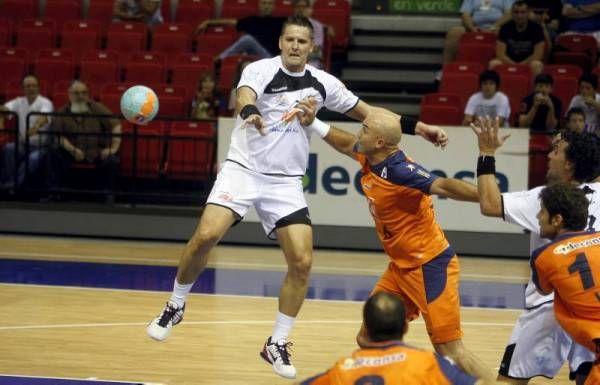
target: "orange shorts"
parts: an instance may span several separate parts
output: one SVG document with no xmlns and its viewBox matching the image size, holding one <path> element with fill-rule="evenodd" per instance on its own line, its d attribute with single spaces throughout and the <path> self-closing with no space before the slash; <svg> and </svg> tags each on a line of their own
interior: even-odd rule
<svg viewBox="0 0 600 385">
<path fill-rule="evenodd" d="M 370 295 L 383 291 L 398 295 L 403 299 L 406 307 L 407 321 L 415 319 L 422 313 L 430 339 L 434 343 L 444 343 L 460 339 L 463 334 L 460 324 L 459 271 L 459 263 L 454 251 L 449 247 L 443 253 L 421 266 L 409 269 L 401 269 L 393 262 L 389 263 L 388 267 L 375 286 Z"/>
</svg>

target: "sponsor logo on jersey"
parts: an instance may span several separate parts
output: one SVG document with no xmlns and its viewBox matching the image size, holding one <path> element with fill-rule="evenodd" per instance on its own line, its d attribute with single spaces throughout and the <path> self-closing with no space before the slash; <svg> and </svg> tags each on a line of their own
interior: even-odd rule
<svg viewBox="0 0 600 385">
<path fill-rule="evenodd" d="M 401 362 L 406 360 L 406 353 L 397 353 L 378 357 L 362 357 L 354 359 L 353 358 L 349 358 L 345 360 L 343 365 L 343 369 L 353 369 L 361 367 L 371 367 L 382 366 L 390 364 L 397 362 Z"/>
<path fill-rule="evenodd" d="M 553 249 L 554 254 L 561 254 L 565 255 L 575 250 L 592 246 L 600 246 L 600 236 L 595 238 L 588 239 L 578 242 L 569 242 L 565 244 L 560 244 Z"/>
</svg>

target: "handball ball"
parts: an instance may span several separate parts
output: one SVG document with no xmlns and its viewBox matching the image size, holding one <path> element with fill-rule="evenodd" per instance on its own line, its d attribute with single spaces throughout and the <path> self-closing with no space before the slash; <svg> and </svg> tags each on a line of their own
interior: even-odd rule
<svg viewBox="0 0 600 385">
<path fill-rule="evenodd" d="M 159 107 L 158 99 L 154 91 L 146 86 L 136 85 L 126 90 L 122 95 L 120 103 L 121 111 L 125 118 L 132 123 L 141 125 L 145 125 L 151 121 L 157 114 Z"/>
</svg>

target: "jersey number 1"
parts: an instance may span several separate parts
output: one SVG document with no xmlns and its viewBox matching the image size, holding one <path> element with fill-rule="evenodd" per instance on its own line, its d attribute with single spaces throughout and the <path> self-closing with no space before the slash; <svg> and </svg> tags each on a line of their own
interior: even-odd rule
<svg viewBox="0 0 600 385">
<path fill-rule="evenodd" d="M 594 278 L 587 259 L 585 253 L 581 253 L 576 256 L 575 262 L 569 266 L 569 274 L 579 273 L 582 283 L 584 291 L 595 286 Z"/>
</svg>

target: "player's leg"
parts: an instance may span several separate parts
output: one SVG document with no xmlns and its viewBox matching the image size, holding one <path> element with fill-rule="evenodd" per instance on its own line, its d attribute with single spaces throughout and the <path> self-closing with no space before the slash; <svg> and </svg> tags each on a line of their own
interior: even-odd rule
<svg viewBox="0 0 600 385">
<path fill-rule="evenodd" d="M 181 255 L 177 273 L 174 283 L 172 294 L 161 314 L 148 324 L 147 332 L 150 337 L 159 341 L 166 339 L 170 334 L 172 327 L 182 321 L 185 308 L 185 301 L 194 283 L 206 265 L 209 252 L 220 240 L 231 226 L 245 214 L 255 193 L 255 182 L 252 174 L 238 166 L 226 164 L 219 174 L 208 198 L 207 203 L 194 234 L 185 246 Z"/>
</svg>

